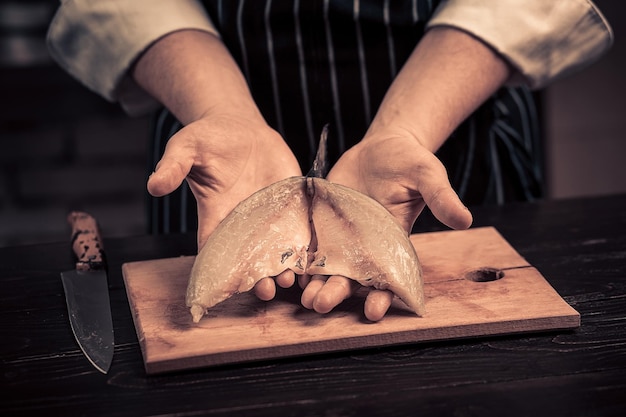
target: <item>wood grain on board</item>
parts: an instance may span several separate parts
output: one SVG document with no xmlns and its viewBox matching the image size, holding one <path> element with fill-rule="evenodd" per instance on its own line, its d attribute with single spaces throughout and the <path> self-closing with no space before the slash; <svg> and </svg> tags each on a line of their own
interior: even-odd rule
<svg viewBox="0 0 626 417">
<path fill-rule="evenodd" d="M 297 285 L 289 289 L 279 289 L 276 298 L 269 302 L 260 301 L 251 293 L 239 294 L 216 306 L 197 324 L 193 324 L 185 299 L 188 277 L 195 258 L 191 256 L 126 263 L 122 267 L 127 293 L 143 355 L 146 373 L 156 373 L 257 360 L 380 346 L 525 332 L 575 328 L 580 325 L 580 315 L 562 299 L 537 270 L 518 254 L 493 227 L 417 234 L 410 236 L 423 266 L 425 284 L 426 314 L 420 318 L 409 310 L 397 298 L 382 322 L 370 323 L 363 316 L 363 302 L 367 292 L 363 289 L 325 316 L 305 309 L 300 304 L 300 290 Z"/>
</svg>

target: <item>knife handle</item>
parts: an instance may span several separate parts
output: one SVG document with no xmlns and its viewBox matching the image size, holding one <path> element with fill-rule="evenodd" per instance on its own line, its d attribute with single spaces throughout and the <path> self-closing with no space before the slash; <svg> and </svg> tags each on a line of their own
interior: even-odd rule
<svg viewBox="0 0 626 417">
<path fill-rule="evenodd" d="M 104 256 L 104 250 L 96 220 L 90 215 L 83 212 L 75 211 L 68 214 L 68 221 L 72 229 L 72 248 L 77 259 L 76 266 L 76 270 L 83 271 L 104 269 L 105 265 Z"/>
</svg>

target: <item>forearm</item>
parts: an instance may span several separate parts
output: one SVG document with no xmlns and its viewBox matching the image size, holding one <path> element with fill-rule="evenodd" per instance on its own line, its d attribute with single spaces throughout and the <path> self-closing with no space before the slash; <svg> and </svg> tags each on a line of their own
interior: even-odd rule
<svg viewBox="0 0 626 417">
<path fill-rule="evenodd" d="M 245 79 L 234 60 L 219 38 L 207 32 L 191 30 L 182 30 L 167 35 L 151 46 L 138 60 L 131 73 L 138 84 L 170 110 L 185 125 L 206 115 L 223 113 L 236 114 L 250 118 L 262 118 L 252 98 Z"/>
<path fill-rule="evenodd" d="M 481 41 L 457 29 L 440 27 L 428 30 L 390 87 L 366 135 L 384 132 L 388 134 L 410 135 L 428 149 L 434 152 L 442 145 L 455 128 L 503 84 L 511 76 L 511 70 L 507 63 Z"/>
</svg>

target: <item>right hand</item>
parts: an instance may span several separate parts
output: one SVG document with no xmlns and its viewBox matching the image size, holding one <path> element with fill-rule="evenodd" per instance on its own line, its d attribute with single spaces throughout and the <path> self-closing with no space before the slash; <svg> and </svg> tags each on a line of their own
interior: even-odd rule
<svg viewBox="0 0 626 417">
<path fill-rule="evenodd" d="M 464 229 L 469 227 L 472 221 L 471 213 L 462 203 L 450 185 L 445 168 L 434 154 L 413 137 L 395 132 L 368 136 L 341 156 L 328 175 L 327 180 L 350 187 L 369 196 L 381 203 L 396 219 L 408 235 L 416 219 L 427 204 L 439 221 L 455 229 Z M 302 303 L 305 307 L 321 313 L 327 313 L 352 294 L 358 285 L 347 277 L 339 276 L 322 277 L 317 275 L 309 280 L 305 276 L 298 281 L 303 288 Z M 372 321 L 382 320 L 391 304 L 394 295 L 389 291 L 370 288 L 364 307 L 365 316 Z"/>
<path fill-rule="evenodd" d="M 202 247 L 209 236 L 217 226 L 232 210 L 240 202 L 255 192 L 277 181 L 293 176 L 302 175 L 298 162 L 289 148 L 280 135 L 262 120 L 243 119 L 232 115 L 211 115 L 190 123 L 178 132 L 169 140 L 162 157 L 148 181 L 147 187 L 151 195 L 158 197 L 171 193 L 179 187 L 183 180 L 187 180 L 196 200 L 198 209 L 198 249 Z"/>
</svg>

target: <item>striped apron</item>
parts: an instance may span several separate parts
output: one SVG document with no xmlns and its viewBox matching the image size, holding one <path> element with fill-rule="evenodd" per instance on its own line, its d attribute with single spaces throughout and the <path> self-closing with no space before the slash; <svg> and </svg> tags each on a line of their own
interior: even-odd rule
<svg viewBox="0 0 626 417">
<path fill-rule="evenodd" d="M 283 136 L 299 161 L 303 172 L 308 172 L 314 157 L 319 135 L 324 125 L 329 124 L 329 161 L 331 165 L 346 150 L 362 138 L 387 89 L 423 34 L 425 25 L 436 7 L 439 0 L 205 0 L 204 4 L 223 41 L 245 75 L 254 98 L 266 121 Z M 510 201 L 530 201 L 543 195 L 542 154 L 539 123 L 533 95 L 525 88 L 504 87 L 485 103 L 453 133 L 437 154 L 447 168 L 452 185 L 466 205 L 499 204 Z M 149 198 L 150 233 L 167 233 L 197 230 L 196 204 L 185 181 L 175 193 L 161 198 Z M 154 118 L 150 173 L 161 156 L 168 140 L 182 125 L 164 108 Z"/>
</svg>

